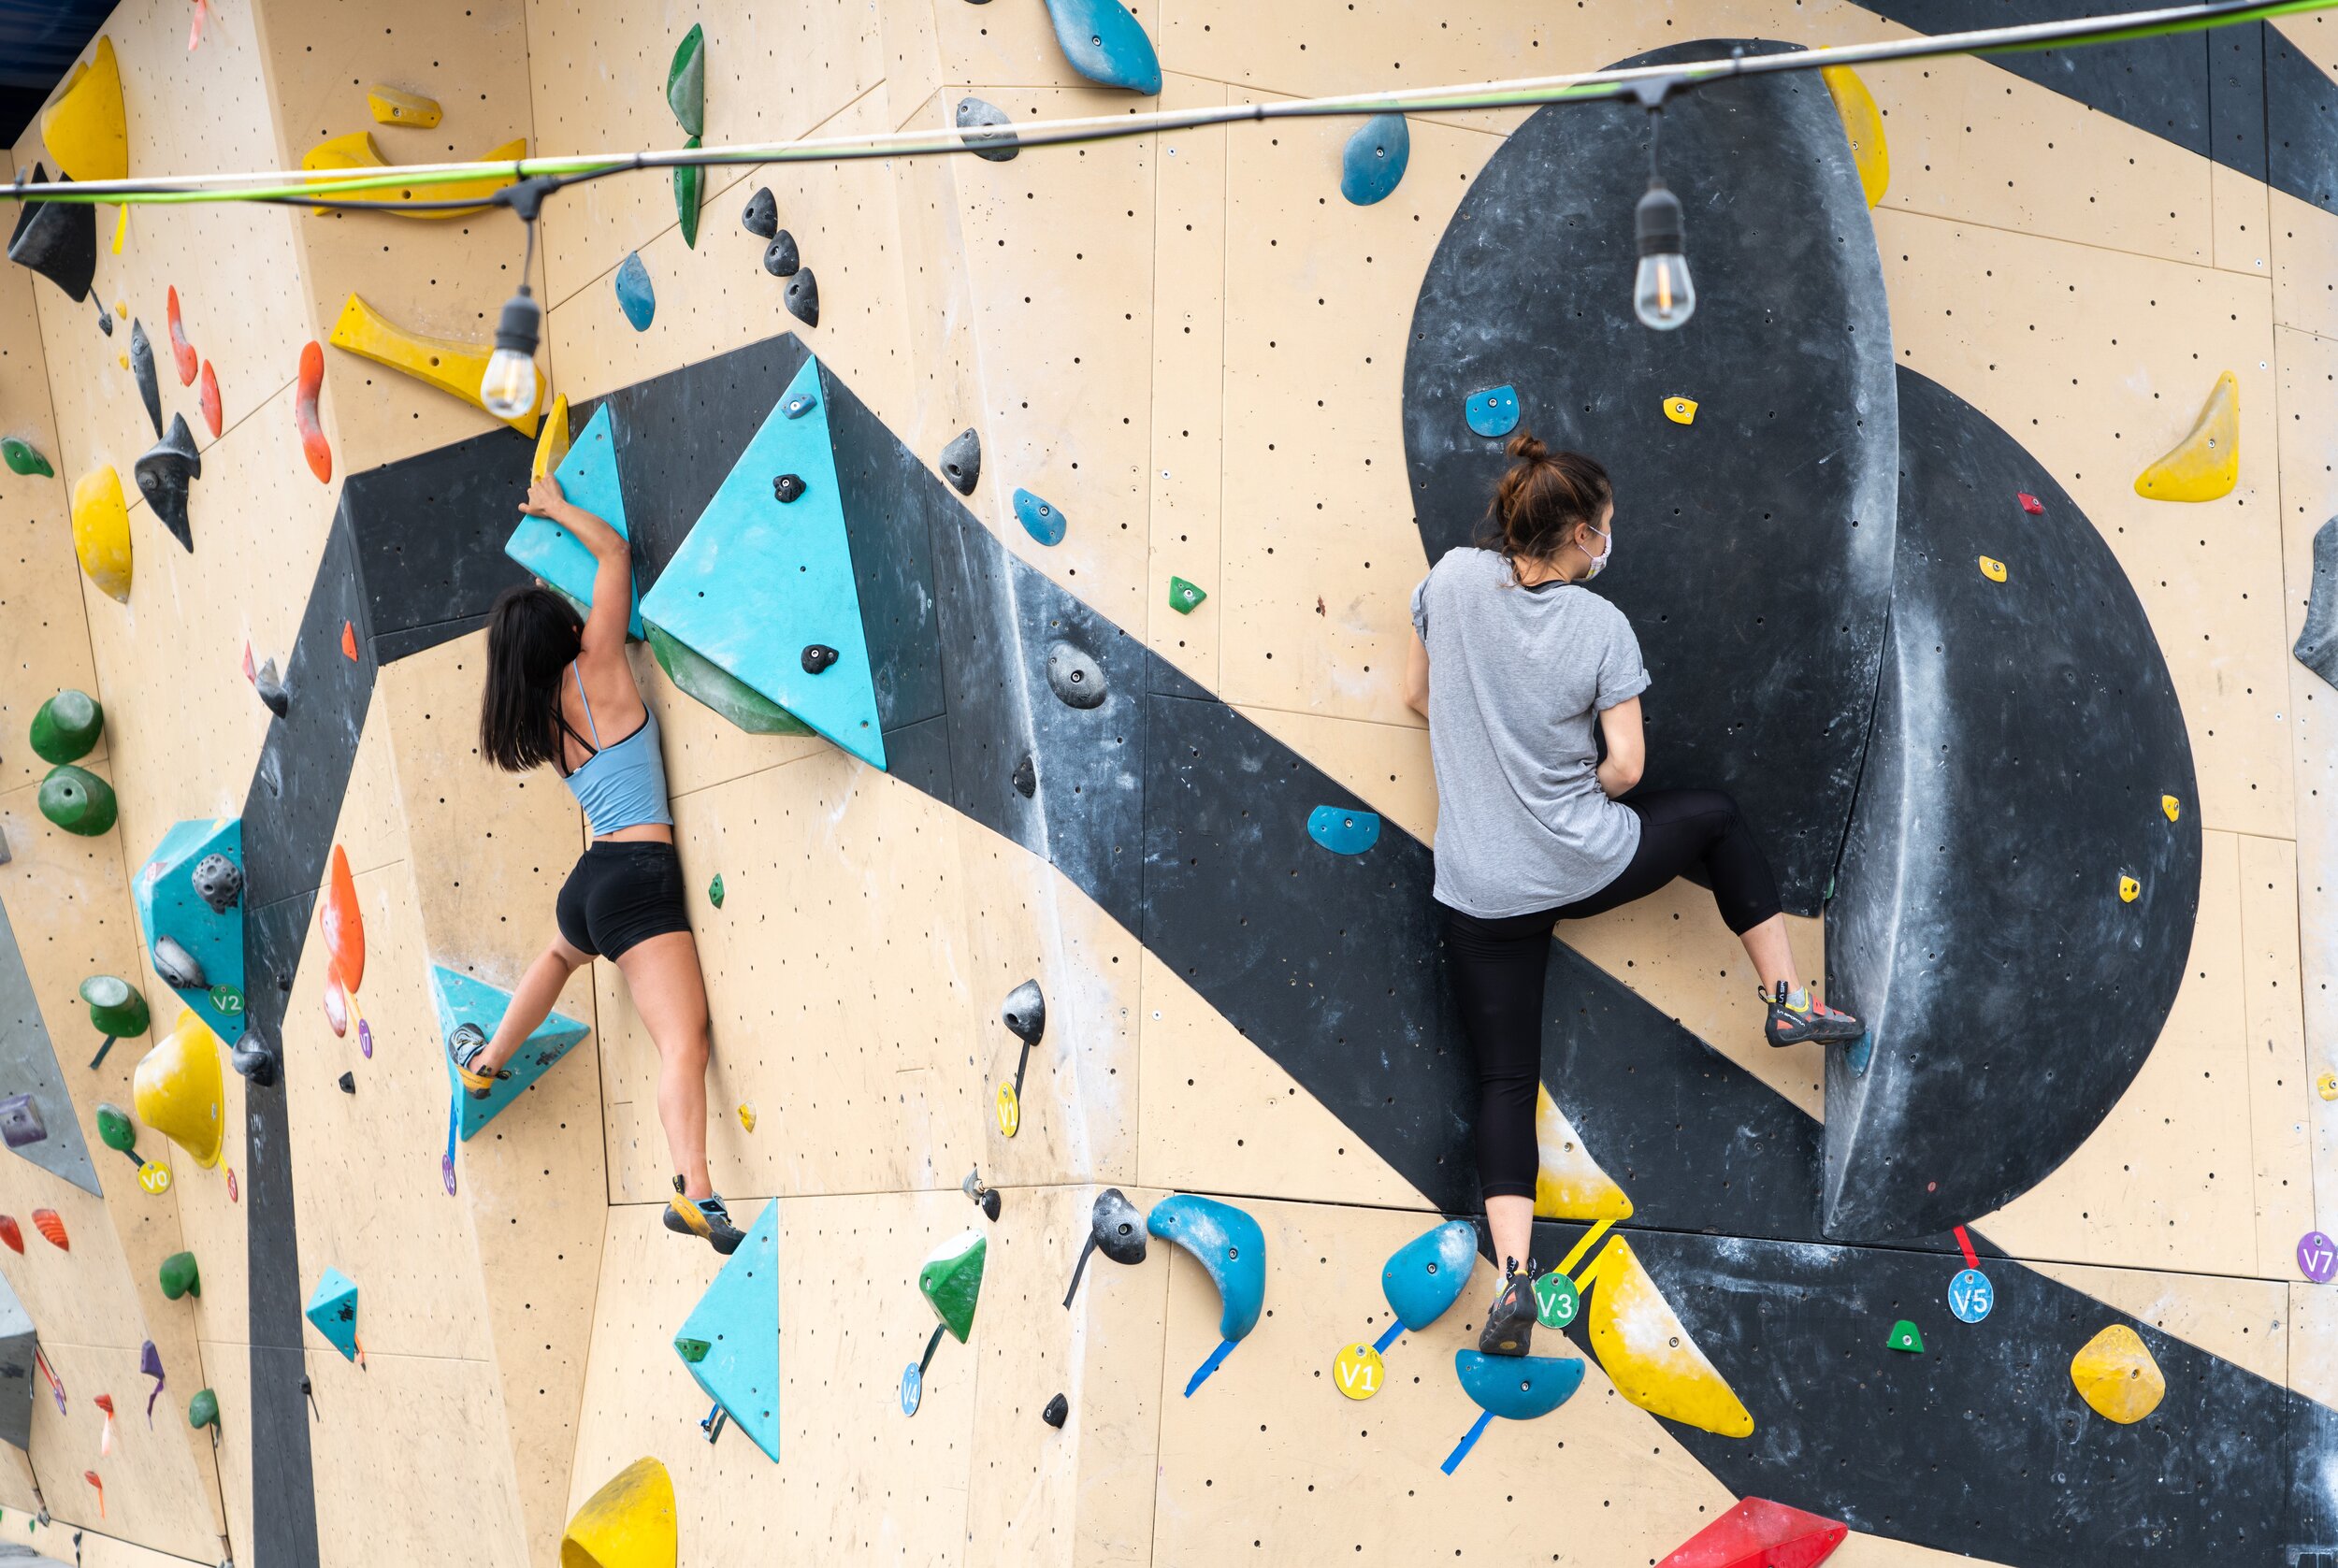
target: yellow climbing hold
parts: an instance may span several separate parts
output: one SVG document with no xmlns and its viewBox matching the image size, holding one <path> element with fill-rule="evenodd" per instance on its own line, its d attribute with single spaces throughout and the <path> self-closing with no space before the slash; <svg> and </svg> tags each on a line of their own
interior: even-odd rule
<svg viewBox="0 0 2338 1568">
<path fill-rule="evenodd" d="M 2239 464 L 2238 389 L 2233 372 L 2221 373 L 2191 430 L 2175 447 L 2145 469 L 2133 485 L 2138 496 L 2164 501 L 2203 502 L 2228 496 L 2237 482 Z"/>
<path fill-rule="evenodd" d="M 540 434 L 531 469 L 531 480 L 541 480 L 556 470 L 571 445 L 568 402 L 564 394 L 556 398 Z"/>
<path fill-rule="evenodd" d="M 1578 1133 L 1545 1087 L 1538 1087 L 1536 1124 L 1539 1163 L 1537 1176 L 1535 1214 L 1542 1218 L 1581 1221 L 1629 1218 L 1634 1209 L 1628 1197 L 1589 1154 Z"/>
<path fill-rule="evenodd" d="M 2316 1080 L 2316 1094 L 2325 1100 L 2338 1100 L 2338 1072 L 2326 1072 Z"/>
<path fill-rule="evenodd" d="M 346 193 L 346 199 L 356 201 L 398 202 L 483 201 L 494 193 L 515 182 L 512 175 L 506 174 L 462 180 L 429 182 Z M 395 168 L 381 154 L 369 133 L 362 130 L 328 139 L 312 148 L 302 159 L 302 168 L 317 174 Z M 486 151 L 473 161 L 484 163 L 514 162 L 527 156 L 527 142 L 524 137 Z M 399 212 L 395 215 L 424 219 L 451 219 L 471 216 L 487 209 L 479 206 L 450 209 Z"/>
<path fill-rule="evenodd" d="M 1979 568 L 1983 574 L 1993 582 L 2001 583 L 2007 581 L 2007 568 L 2001 561 L 1984 555 L 1978 558 Z"/>
<path fill-rule="evenodd" d="M 2071 1364 L 2071 1377 L 2078 1392 L 2095 1411 L 2112 1421 L 2129 1425 L 2145 1418 L 2158 1407 L 2167 1391 L 2163 1375 L 2143 1340 L 2127 1324 L 2114 1324 L 2104 1329 L 2077 1352 Z"/>
<path fill-rule="evenodd" d="M 1821 73 L 1842 122 L 1869 209 L 1878 206 L 1889 183 L 1889 155 L 1880 108 L 1862 80 L 1848 66 L 1824 66 Z"/>
<path fill-rule="evenodd" d="M 2133 876 L 2122 875 L 2119 880 L 2119 897 L 2123 902 L 2133 902 L 2140 895 L 2140 883 Z"/>
<path fill-rule="evenodd" d="M 117 222 L 111 243 L 112 253 L 118 255 L 123 254 L 127 236 L 129 207 L 126 203 L 119 207 Z"/>
<path fill-rule="evenodd" d="M 377 122 L 417 128 L 432 128 L 440 124 L 442 110 L 439 103 L 430 98 L 378 84 L 368 90 L 368 105 L 372 117 Z"/>
<path fill-rule="evenodd" d="M 2168 820 L 2172 823 L 2180 819 L 2181 812 L 2180 802 L 2176 797 L 2163 794 L 2161 798 L 2161 808 Z"/>
<path fill-rule="evenodd" d="M 1746 1438 L 1755 1430 L 1753 1417 L 1693 1340 L 1624 1238 L 1616 1235 L 1582 1276 L 1594 1294 L 1589 1310 L 1589 1338 L 1603 1369 L 1625 1399 L 1652 1414 L 1728 1437 Z"/>
<path fill-rule="evenodd" d="M 182 1009 L 172 1031 L 145 1055 L 134 1072 L 134 1104 L 138 1118 L 177 1144 L 206 1169 L 218 1163 L 224 1131 L 224 1080 L 220 1061 L 221 1045 L 215 1034 L 192 1010 Z"/>
<path fill-rule="evenodd" d="M 754 1105 L 750 1102 L 741 1102 L 736 1109 L 743 1129 L 750 1133 L 754 1131 L 757 1122 L 757 1115 Z"/>
<path fill-rule="evenodd" d="M 351 295 L 328 339 L 336 347 L 397 369 L 483 410 L 479 388 L 491 350 L 485 346 L 420 336 L 389 322 L 356 295 Z M 527 415 L 505 422 L 525 436 L 535 437 L 542 418 L 544 380 L 540 368 L 536 373 L 537 397 Z"/>
<path fill-rule="evenodd" d="M 570 1522 L 560 1546 L 560 1568 L 675 1568 L 679 1550 L 673 1488 L 667 1469 L 656 1458 L 643 1458 L 628 1466 L 588 1498 Z"/>
<path fill-rule="evenodd" d="M 120 71 L 110 38 L 101 36 L 90 63 L 75 66 L 63 92 L 41 117 L 42 139 L 65 173 L 76 181 L 123 180 L 128 177 L 126 122 Z"/>
<path fill-rule="evenodd" d="M 1683 397 L 1674 396 L 1666 398 L 1662 406 L 1665 416 L 1674 423 L 1685 425 L 1693 424 L 1698 406 L 1696 400 Z"/>
<path fill-rule="evenodd" d="M 76 552 L 85 574 L 105 594 L 122 603 L 128 601 L 132 578 L 132 552 L 126 506 L 117 470 L 107 465 L 83 475 L 74 485 L 70 507 L 71 524 Z"/>
</svg>

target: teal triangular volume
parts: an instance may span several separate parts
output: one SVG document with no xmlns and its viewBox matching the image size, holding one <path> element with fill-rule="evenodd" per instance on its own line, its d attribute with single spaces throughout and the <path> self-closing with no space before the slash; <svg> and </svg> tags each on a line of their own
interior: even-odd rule
<svg viewBox="0 0 2338 1568">
<path fill-rule="evenodd" d="M 616 462 L 613 423 L 608 403 L 599 407 L 554 473 L 569 501 L 608 523 L 620 537 L 629 539 Z M 580 605 L 590 606 L 597 568 L 594 556 L 567 529 L 544 518 L 526 516 L 506 544 L 506 554 Z M 638 586 L 634 589 L 628 634 L 637 640 L 643 637 Z"/>
<path fill-rule="evenodd" d="M 0 1127 L 9 1129 L 8 1151 L 94 1195 L 102 1192 L 78 1116 L 4 907 L 0 909 Z M 11 1396 L 5 1391 L 5 1372 L 0 1370 L 0 1428 L 4 1428 Z"/>
<path fill-rule="evenodd" d="M 304 1309 L 304 1315 L 319 1332 L 349 1359 L 354 1360 L 357 1355 L 356 1318 L 358 1289 L 356 1284 L 335 1269 L 327 1267 Z"/>
<path fill-rule="evenodd" d="M 877 768 L 886 766 L 880 724 L 817 360 L 809 356 L 642 603 L 642 617 L 848 752 Z M 835 650 L 837 660 L 816 675 L 803 669 L 802 651 L 815 643 Z M 792 503 L 778 500 L 773 482 L 785 474 L 798 477 L 805 488 Z"/>
<path fill-rule="evenodd" d="M 152 964 L 158 941 L 166 936 L 178 942 L 200 965 L 205 986 L 170 987 L 224 1043 L 233 1045 L 244 1033 L 244 915 L 240 818 L 180 821 L 169 830 L 137 874 L 133 891 Z M 212 854 L 224 856 L 233 867 L 232 878 L 215 874 L 207 883 L 224 906 L 216 910 L 195 890 L 195 872 Z"/>
<path fill-rule="evenodd" d="M 699 1386 L 772 1461 L 778 1460 L 778 1305 L 776 1259 L 777 1201 L 769 1201 L 752 1229 L 710 1286 L 675 1336 L 677 1350 Z M 683 1348 L 685 1341 L 707 1347 L 695 1362 Z"/>
<path fill-rule="evenodd" d="M 498 1083 L 485 1100 L 474 1099 L 462 1087 L 444 1048 L 445 1038 L 463 1023 L 472 1023 L 491 1038 L 512 1000 L 510 993 L 468 975 L 433 964 L 432 987 L 440 1026 L 440 1055 L 444 1057 L 461 1139 L 466 1142 L 505 1109 L 587 1035 L 589 1027 L 555 1010 L 505 1065 L 512 1076 Z"/>
</svg>

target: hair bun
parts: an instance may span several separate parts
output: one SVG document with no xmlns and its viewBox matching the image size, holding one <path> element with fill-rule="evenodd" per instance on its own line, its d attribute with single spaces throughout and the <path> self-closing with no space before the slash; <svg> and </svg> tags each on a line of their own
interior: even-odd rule
<svg viewBox="0 0 2338 1568">
<path fill-rule="evenodd" d="M 1525 462 L 1541 462 L 1549 455 L 1544 443 L 1528 431 L 1521 430 L 1508 443 L 1507 452 L 1514 459 Z"/>
</svg>

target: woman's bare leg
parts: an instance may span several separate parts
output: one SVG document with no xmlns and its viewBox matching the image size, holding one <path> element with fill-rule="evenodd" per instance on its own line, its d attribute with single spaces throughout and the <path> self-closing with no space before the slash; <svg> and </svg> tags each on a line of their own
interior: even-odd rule
<svg viewBox="0 0 2338 1568">
<path fill-rule="evenodd" d="M 1774 993 L 1777 985 L 1782 981 L 1791 994 L 1803 988 L 1796 966 L 1783 914 L 1776 914 L 1741 933 L 1740 940 L 1758 974 L 1766 993 Z"/>
<path fill-rule="evenodd" d="M 590 957 L 556 935 L 548 947 L 529 965 L 490 1042 L 471 1067 L 478 1072 L 492 1072 L 503 1067 L 548 1015 L 573 971 L 590 961 Z"/>
<path fill-rule="evenodd" d="M 1488 1224 L 1494 1242 L 1497 1277 L 1508 1259 L 1516 1259 L 1523 1267 L 1530 1258 L 1532 1247 L 1533 1199 L 1517 1195 L 1496 1195 L 1485 1199 Z"/>
<path fill-rule="evenodd" d="M 706 1073 L 710 1051 L 710 1019 L 694 937 L 685 930 L 647 939 L 628 949 L 616 961 L 661 1059 L 657 1096 L 658 1110 L 675 1168 L 684 1182 L 683 1196 L 694 1201 L 713 1195 L 706 1159 Z"/>
</svg>

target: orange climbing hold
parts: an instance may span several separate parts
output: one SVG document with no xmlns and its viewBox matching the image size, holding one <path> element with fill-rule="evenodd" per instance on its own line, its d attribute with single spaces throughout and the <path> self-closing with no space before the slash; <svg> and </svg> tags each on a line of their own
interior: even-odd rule
<svg viewBox="0 0 2338 1568">
<path fill-rule="evenodd" d="M 336 843 L 331 851 L 326 889 L 321 919 L 322 927 L 335 971 L 350 992 L 360 990 L 367 958 L 361 911 L 349 863 L 343 847 Z"/>
<path fill-rule="evenodd" d="M 84 1481 L 96 1490 L 100 1506 L 101 1521 L 106 1518 L 106 1509 L 103 1482 L 94 1470 L 84 1472 Z"/>
<path fill-rule="evenodd" d="M 295 406 L 296 422 L 310 468 L 320 482 L 330 483 L 333 468 L 332 453 L 318 419 L 318 403 L 324 377 L 323 346 L 312 339 L 305 344 L 301 352 Z"/>
<path fill-rule="evenodd" d="M 354 662 L 359 661 L 358 646 L 352 623 L 345 621 L 344 627 L 340 641 L 340 648 L 345 657 Z"/>
<path fill-rule="evenodd" d="M 174 285 L 168 288 L 166 299 L 166 325 L 181 385 L 193 385 L 198 372 L 198 356 L 186 337 L 183 326 L 180 298 Z"/>
<path fill-rule="evenodd" d="M 206 361 L 201 365 L 197 393 L 199 409 L 203 419 L 213 439 L 218 439 L 224 431 L 224 411 L 215 373 L 211 362 Z"/>
<path fill-rule="evenodd" d="M 0 1214 L 0 1244 L 4 1244 L 19 1255 L 23 1255 L 25 1249 L 21 1229 L 14 1216 Z"/>
<path fill-rule="evenodd" d="M 1847 1525 L 1782 1504 L 1750 1496 L 1661 1561 L 1660 1568 L 1812 1568 L 1831 1554 L 1849 1533 Z"/>
<path fill-rule="evenodd" d="M 60 1250 L 69 1252 L 70 1244 L 65 1224 L 55 1210 L 45 1208 L 39 1208 L 33 1211 L 32 1218 L 35 1226 L 41 1235 Z"/>
</svg>

